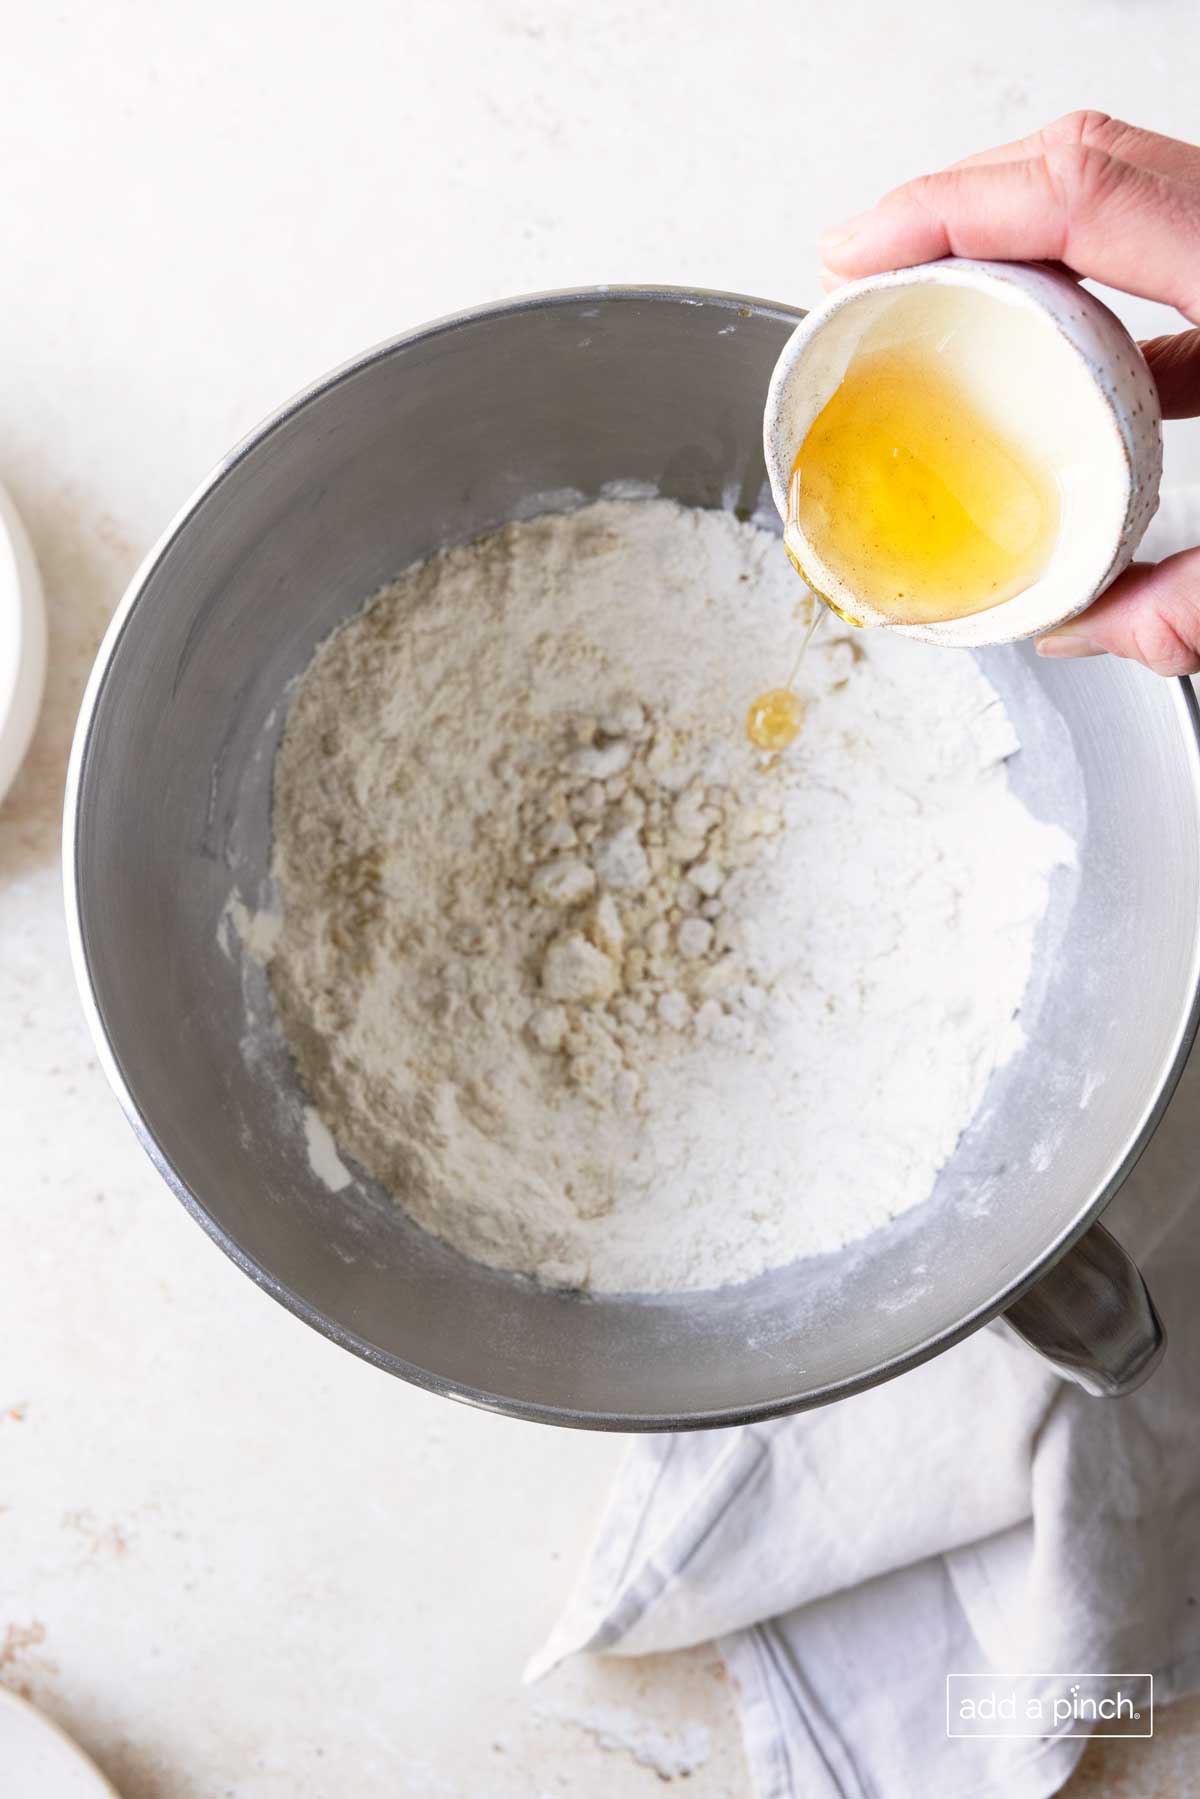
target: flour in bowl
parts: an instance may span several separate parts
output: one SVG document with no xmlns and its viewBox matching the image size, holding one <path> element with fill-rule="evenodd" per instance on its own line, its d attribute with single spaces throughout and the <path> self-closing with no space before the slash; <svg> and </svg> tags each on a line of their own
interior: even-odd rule
<svg viewBox="0 0 1200 1799">
<path fill-rule="evenodd" d="M 302 1081 L 342 1154 L 386 1186 L 418 1223 L 480 1261 L 567 1286 L 650 1292 L 716 1286 L 852 1242 L 925 1198 L 1014 1039 L 1051 871 L 1073 853 L 1063 832 L 1035 820 L 1010 789 L 1004 764 L 1018 744 L 998 697 L 970 655 L 917 646 L 887 633 L 828 629 L 804 662 L 805 731 L 786 756 L 764 757 L 744 737 L 746 706 L 786 662 L 801 590 L 775 538 L 722 512 L 624 500 L 521 522 L 413 568 L 323 643 L 296 689 L 275 768 L 273 870 L 283 914 L 269 969 L 274 996 Z"/>
</svg>

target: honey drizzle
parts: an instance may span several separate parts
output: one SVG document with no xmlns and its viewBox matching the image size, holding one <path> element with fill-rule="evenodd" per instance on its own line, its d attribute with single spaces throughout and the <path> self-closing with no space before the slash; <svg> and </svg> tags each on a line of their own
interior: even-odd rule
<svg viewBox="0 0 1200 1799">
<path fill-rule="evenodd" d="M 788 748 L 802 729 L 805 705 L 794 689 L 802 659 L 827 609 L 852 626 L 942 622 L 980 612 L 1014 597 L 1040 578 L 1052 551 L 1061 518 L 1056 480 L 981 414 L 927 341 L 914 340 L 856 352 L 839 386 L 809 428 L 792 468 L 784 537 L 785 553 L 815 596 L 814 609 L 787 685 L 760 695 L 748 710 L 747 734 L 758 749 Z M 847 589 L 862 598 L 865 618 L 855 617 L 820 589 L 800 560 L 807 543 Z"/>
</svg>

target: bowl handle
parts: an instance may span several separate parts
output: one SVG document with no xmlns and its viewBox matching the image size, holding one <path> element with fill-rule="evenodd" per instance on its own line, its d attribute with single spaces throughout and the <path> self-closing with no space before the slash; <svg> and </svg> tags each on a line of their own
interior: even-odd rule
<svg viewBox="0 0 1200 1799">
<path fill-rule="evenodd" d="M 1012 1331 L 1066 1377 L 1095 1396 L 1119 1396 L 1135 1390 L 1153 1372 L 1166 1348 L 1166 1334 L 1141 1274 L 1133 1260 L 1103 1226 L 1096 1224 L 1028 1291 L 1002 1317 Z"/>
</svg>

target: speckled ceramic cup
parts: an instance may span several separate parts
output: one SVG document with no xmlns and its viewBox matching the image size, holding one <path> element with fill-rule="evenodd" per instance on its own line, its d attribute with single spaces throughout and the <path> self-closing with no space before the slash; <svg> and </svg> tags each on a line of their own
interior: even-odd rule
<svg viewBox="0 0 1200 1799">
<path fill-rule="evenodd" d="M 935 343 L 950 373 L 1002 430 L 1055 472 L 1063 508 L 1054 549 L 1042 577 L 1015 597 L 982 612 L 950 621 L 896 626 L 903 634 L 943 645 L 982 647 L 1047 632 L 1086 608 L 1128 564 L 1157 506 L 1162 461 L 1160 408 L 1154 381 L 1139 349 L 1111 310 L 1067 276 L 1042 266 L 950 259 L 869 278 L 840 288 L 794 331 L 775 367 L 764 414 L 764 448 L 775 504 L 785 518 L 791 470 L 807 431 L 839 385 L 856 350 L 917 336 Z M 826 597 L 863 622 L 879 622 L 799 530 L 795 546 L 807 574 Z"/>
</svg>

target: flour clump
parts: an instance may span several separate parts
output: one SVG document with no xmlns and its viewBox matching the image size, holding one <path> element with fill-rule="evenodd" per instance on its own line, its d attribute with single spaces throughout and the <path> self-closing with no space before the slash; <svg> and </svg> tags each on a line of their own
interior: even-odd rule
<svg viewBox="0 0 1200 1799">
<path fill-rule="evenodd" d="M 273 866 L 283 920 L 269 968 L 276 1004 L 304 1086 L 342 1153 L 389 1189 L 419 1223 L 478 1260 L 560 1284 L 655 1292 L 717 1285 L 850 1242 L 926 1198 L 1011 1040 L 1053 869 L 1072 855 L 1064 834 L 1035 820 L 1010 790 L 1003 762 L 1018 746 L 999 699 L 970 656 L 926 650 L 885 633 L 827 633 L 805 659 L 805 731 L 786 756 L 764 756 L 745 740 L 746 705 L 778 665 L 799 589 L 775 538 L 724 513 L 625 500 L 524 521 L 414 567 L 323 643 L 296 689 L 275 768 Z"/>
</svg>

